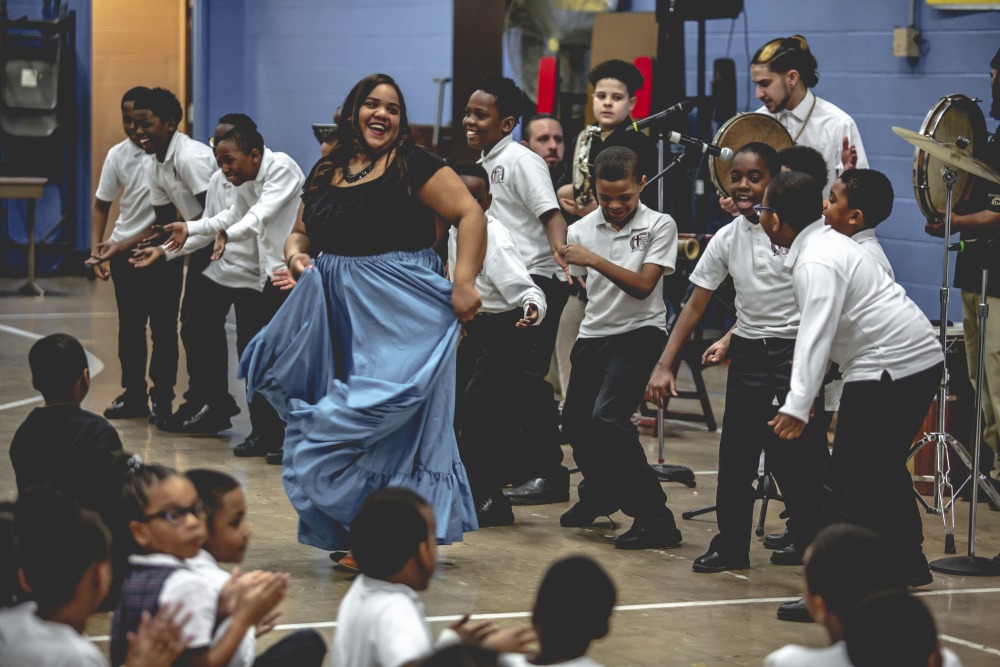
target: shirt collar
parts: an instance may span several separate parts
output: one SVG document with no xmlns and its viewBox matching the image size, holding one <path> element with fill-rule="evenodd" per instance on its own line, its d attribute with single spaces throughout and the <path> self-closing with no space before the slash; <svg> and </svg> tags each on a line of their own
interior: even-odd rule
<svg viewBox="0 0 1000 667">
<path fill-rule="evenodd" d="M 805 123 L 814 104 L 815 96 L 811 91 L 807 90 L 807 93 L 800 103 L 793 109 L 786 109 L 780 113 L 790 115 L 800 123 Z"/>
<path fill-rule="evenodd" d="M 876 231 L 874 227 L 869 229 L 864 229 L 856 233 L 851 237 L 855 242 L 860 243 L 870 240 L 877 239 Z"/>
<path fill-rule="evenodd" d="M 497 155 L 513 142 L 513 134 L 508 134 L 499 141 L 489 152 L 483 151 L 480 161 L 493 157 Z"/>
<path fill-rule="evenodd" d="M 793 241 L 785 260 L 785 266 L 789 271 L 793 268 L 802 249 L 808 242 L 809 237 L 822 232 L 826 226 L 824 218 L 821 217 L 803 229 L 796 237 Z"/>
<path fill-rule="evenodd" d="M 273 159 L 273 154 L 271 150 L 265 146 L 262 156 L 260 168 L 254 182 L 258 185 L 261 185 L 265 177 L 266 170 L 268 170 Z"/>
<path fill-rule="evenodd" d="M 604 217 L 603 211 L 599 206 L 596 212 L 599 216 L 600 223 L 599 226 L 603 225 L 614 234 L 618 234 L 627 235 L 639 230 L 649 229 L 650 223 L 648 216 L 643 215 L 643 204 L 639 202 L 635 213 L 629 221 L 619 231 L 609 222 Z"/>
<path fill-rule="evenodd" d="M 420 598 L 417 592 L 405 584 L 390 582 L 370 577 L 360 574 L 356 579 L 362 587 L 370 591 L 377 591 L 397 593 L 403 593 L 417 604 L 421 604 Z"/>
<path fill-rule="evenodd" d="M 176 153 L 179 149 L 178 144 L 183 140 L 181 131 L 175 131 L 172 137 L 165 156 L 163 164 L 171 163 Z"/>
<path fill-rule="evenodd" d="M 150 554 L 134 554 L 128 557 L 128 563 L 133 565 L 156 566 L 162 566 L 180 568 L 189 568 L 188 564 L 183 560 L 171 555 L 162 553 L 152 553 Z"/>
</svg>

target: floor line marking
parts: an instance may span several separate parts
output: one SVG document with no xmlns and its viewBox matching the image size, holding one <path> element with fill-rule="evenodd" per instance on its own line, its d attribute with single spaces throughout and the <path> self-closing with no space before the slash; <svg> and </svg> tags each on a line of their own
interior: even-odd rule
<svg viewBox="0 0 1000 667">
<path fill-rule="evenodd" d="M 0 320 L 48 319 L 94 317 L 106 318 L 107 317 L 117 317 L 118 312 L 80 312 L 78 313 L 28 313 L 6 314 L 0 315 Z"/>
<path fill-rule="evenodd" d="M 0 331 L 5 333 L 35 341 L 45 337 L 45 335 L 6 325 L 0 324 Z M 104 369 L 104 364 L 102 360 L 85 348 L 85 353 L 87 357 L 90 374 L 92 379 L 98 376 Z M 0 404 L 0 411 L 11 409 L 38 402 L 43 400 L 40 395 L 30 397 L 6 403 Z"/>
<path fill-rule="evenodd" d="M 615 607 L 615 611 L 622 612 L 726 606 L 736 606 L 756 604 L 771 604 L 797 601 L 801 596 L 778 597 L 694 601 L 620 605 Z M 926 591 L 916 592 L 917 597 L 1000 593 L 1000 587 L 990 588 Z M 294 623 L 277 625 L 274 629 L 278 631 L 290 631 L 294 630 L 336 628 L 337 621 Z M 530 618 L 532 611 L 511 612 L 472 614 L 470 618 L 474 620 L 493 620 Z M 941 639 L 994 654 L 1000 655 L 1000 650 L 948 636 L 941 635 Z M 462 614 L 426 617 L 429 623 L 443 622 L 453 622 L 462 618 Z M 109 642 L 109 635 L 89 637 L 94 643 Z"/>
<path fill-rule="evenodd" d="M 1000 656 L 1000 650 L 974 642 L 951 636 L 942 634 L 939 634 L 939 639 L 952 643 L 993 655 Z"/>
</svg>

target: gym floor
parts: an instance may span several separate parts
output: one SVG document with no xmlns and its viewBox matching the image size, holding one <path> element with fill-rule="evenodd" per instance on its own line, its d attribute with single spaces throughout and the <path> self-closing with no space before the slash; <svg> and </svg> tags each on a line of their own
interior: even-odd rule
<svg viewBox="0 0 1000 667">
<path fill-rule="evenodd" d="M 618 606 L 609 636 L 591 646 L 591 655 L 604 665 L 759 665 L 766 654 L 790 642 L 819 647 L 828 643 L 825 631 L 817 625 L 781 622 L 774 616 L 777 604 L 800 597 L 804 586 L 800 567 L 773 566 L 758 537 L 751 546 L 751 569 L 712 575 L 692 574 L 690 562 L 705 551 L 715 530 L 713 514 L 682 522 L 679 513 L 713 504 L 719 435 L 698 424 L 669 420 L 665 427 L 668 462 L 687 466 L 696 472 L 697 488 L 667 482 L 664 487 L 685 539 L 680 549 L 629 552 L 612 549 L 612 537 L 630 526 L 630 518 L 616 513 L 614 521 L 586 529 L 561 529 L 557 518 L 570 504 L 515 508 L 517 525 L 468 533 L 465 542 L 441 548 L 437 576 L 423 597 L 432 629 L 436 632 L 463 613 L 483 615 L 504 626 L 527 622 L 538 580 L 551 560 L 576 553 L 592 556 L 608 570 L 618 587 Z M 279 467 L 266 465 L 263 460 L 234 458 L 230 450 L 250 431 L 241 383 L 233 379 L 230 389 L 244 408 L 231 429 L 216 436 L 185 436 L 160 432 L 142 419 L 115 421 L 125 447 L 149 460 L 184 469 L 203 467 L 223 469 L 238 478 L 245 487 L 254 534 L 244 568 L 291 572 L 294 581 L 283 606 L 282 626 L 259 642 L 263 647 L 288 630 L 313 626 L 329 641 L 334 632 L 338 605 L 354 577 L 334 569 L 327 553 L 296 542 L 296 518 L 282 487 Z M 42 401 L 32 389 L 26 354 L 36 338 L 62 331 L 77 336 L 91 355 L 92 386 L 83 408 L 99 414 L 120 391 L 117 355 L 117 317 L 112 285 L 78 278 L 44 278 L 39 281 L 49 294 L 40 298 L 13 295 L 23 280 L 0 279 L 0 366 L 6 369 L 0 388 L 0 441 L 9 442 L 21 421 Z M 966 667 L 996 665 L 1000 660 L 1000 578 L 970 578 L 936 574 L 934 583 L 919 592 L 934 613 L 943 645 L 956 653 Z M 977 554 L 991 558 L 1000 551 L 1000 512 L 979 511 Z M 940 515 L 924 514 L 925 552 L 931 561 L 944 556 L 944 532 Z M 721 366 L 704 371 L 716 416 L 722 422 L 726 368 Z M 959 554 L 967 550 L 968 503 L 957 502 L 956 532 Z M 17 494 L 12 469 L 6 457 L 0 468 L 0 498 L 12 498 Z M 104 647 L 111 618 L 103 614 L 94 617 L 87 631 Z M 780 503 L 771 505 L 764 525 L 768 532 L 781 531 Z M 651 461 L 655 461 L 657 441 L 646 428 L 641 433 Z M 176 390 L 179 396 L 187 386 L 182 357 Z M 674 407 L 696 409 L 695 403 L 677 401 Z M 236 368 L 235 345 L 231 343 L 230 368 Z M 571 449 L 565 446 L 566 463 L 571 462 Z"/>
</svg>

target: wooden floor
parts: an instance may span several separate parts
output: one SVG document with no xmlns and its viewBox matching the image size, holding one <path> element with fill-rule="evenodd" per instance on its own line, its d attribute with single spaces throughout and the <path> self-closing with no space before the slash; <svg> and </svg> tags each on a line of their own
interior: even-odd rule
<svg viewBox="0 0 1000 667">
<path fill-rule="evenodd" d="M 607 665 L 758 665 L 767 653 L 789 642 L 823 646 L 826 633 L 818 626 L 777 621 L 774 611 L 780 602 L 797 598 L 802 592 L 801 568 L 772 566 L 759 539 L 751 546 L 751 570 L 711 575 L 691 573 L 691 561 L 705 551 L 715 531 L 713 515 L 680 522 L 680 512 L 713 503 L 719 434 L 693 424 L 667 422 L 668 462 L 690 466 L 697 474 L 697 488 L 664 485 L 684 535 L 684 545 L 676 550 L 628 552 L 612 549 L 611 538 L 629 526 L 629 518 L 615 515 L 616 527 L 606 525 L 588 529 L 561 529 L 557 520 L 568 504 L 515 509 L 518 525 L 469 533 L 464 543 L 442 548 L 438 574 L 423 599 L 434 630 L 462 613 L 489 614 L 504 625 L 525 622 L 540 575 L 551 560 L 574 552 L 588 555 L 601 562 L 617 582 L 619 601 L 610 636 L 592 646 L 593 657 Z M 115 422 L 125 446 L 151 460 L 183 469 L 206 466 L 228 470 L 245 485 L 254 535 L 245 567 L 288 571 L 294 583 L 283 606 L 285 624 L 317 628 L 328 639 L 332 636 L 338 605 L 352 578 L 333 569 L 327 553 L 296 543 L 296 518 L 281 485 L 279 467 L 266 465 L 262 459 L 235 459 L 230 450 L 249 430 L 245 407 L 232 429 L 216 437 L 190 437 L 162 433 L 139 419 Z M 44 288 L 60 293 L 42 298 L 0 296 L 0 441 L 7 442 L 29 411 L 40 404 L 31 386 L 26 354 L 35 338 L 56 332 L 71 332 L 92 354 L 93 385 L 84 407 L 98 414 L 119 392 L 119 367 L 116 354 L 117 321 L 112 285 L 71 278 L 42 278 Z M 967 578 L 937 574 L 923 598 L 935 613 L 943 644 L 959 655 L 966 667 L 1000 665 L 1000 578 Z M 980 511 L 978 554 L 991 557 L 1000 551 L 1000 512 Z M 924 514 L 925 551 L 931 560 L 944 556 L 942 518 Z M 726 369 L 717 367 L 704 373 L 721 419 Z M 7 457 L 0 466 L 0 497 L 14 497 L 16 487 Z M 967 547 L 967 504 L 959 502 L 956 534 L 961 554 Z M 96 641 L 106 643 L 109 618 L 97 615 L 88 629 Z M 781 530 L 778 503 L 767 514 L 768 531 Z M 0 280 L 0 293 L 12 294 L 21 281 Z M 651 460 L 655 460 L 656 439 L 642 436 Z M 177 390 L 180 395 L 187 384 L 182 362 Z M 234 380 L 232 394 L 243 394 Z"/>
</svg>

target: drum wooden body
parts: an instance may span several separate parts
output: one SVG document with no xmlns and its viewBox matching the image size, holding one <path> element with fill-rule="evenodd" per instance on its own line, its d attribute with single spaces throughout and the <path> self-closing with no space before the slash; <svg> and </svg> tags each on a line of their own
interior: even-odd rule
<svg viewBox="0 0 1000 667">
<path fill-rule="evenodd" d="M 717 146 L 731 149 L 734 153 L 750 142 L 763 142 L 778 151 L 791 147 L 794 143 L 788 131 L 775 119 L 768 115 L 756 113 L 744 113 L 733 117 L 720 127 L 714 138 L 712 143 Z M 714 156 L 709 158 L 709 173 L 712 181 L 722 196 L 732 196 L 728 189 L 731 161 Z"/>
<path fill-rule="evenodd" d="M 943 144 L 954 144 L 961 136 L 969 140 L 968 149 L 977 158 L 985 147 L 987 140 L 987 134 L 984 114 L 976 102 L 964 94 L 953 94 L 943 98 L 929 111 L 920 128 L 919 132 Z M 944 162 L 919 148 L 914 148 L 913 181 L 915 198 L 925 217 L 935 219 L 946 206 L 947 189 L 941 173 Z M 971 194 L 976 178 L 967 172 L 954 169 L 958 177 L 953 190 L 953 209 L 961 210 L 959 205 L 967 201 Z"/>
</svg>

